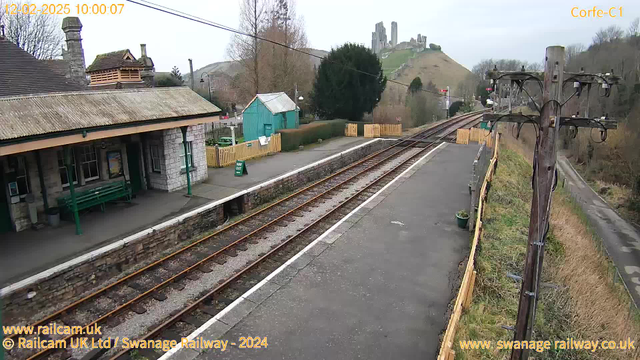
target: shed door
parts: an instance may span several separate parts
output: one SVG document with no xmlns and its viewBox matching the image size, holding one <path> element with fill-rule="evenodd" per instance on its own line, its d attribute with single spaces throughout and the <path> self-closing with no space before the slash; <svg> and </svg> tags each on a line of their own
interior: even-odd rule
<svg viewBox="0 0 640 360">
<path fill-rule="evenodd" d="M 268 137 L 272 135 L 273 131 L 272 124 L 264 124 L 264 133 L 266 137 Z"/>
</svg>

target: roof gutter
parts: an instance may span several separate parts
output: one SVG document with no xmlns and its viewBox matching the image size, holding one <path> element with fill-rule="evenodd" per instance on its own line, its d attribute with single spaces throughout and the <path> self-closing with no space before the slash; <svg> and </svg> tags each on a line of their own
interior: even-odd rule
<svg viewBox="0 0 640 360">
<path fill-rule="evenodd" d="M 82 134 L 85 138 L 87 133 L 109 130 L 125 128 L 139 126 L 170 122 L 181 120 L 186 120 L 219 115 L 223 111 L 218 111 L 216 112 L 204 113 L 200 114 L 168 118 L 156 119 L 144 121 L 129 122 L 129 123 L 102 126 L 76 129 L 64 131 L 41 134 L 21 137 L 12 139 L 0 140 L 0 147 L 41 140 L 45 139 L 49 139 L 71 135 Z"/>
</svg>

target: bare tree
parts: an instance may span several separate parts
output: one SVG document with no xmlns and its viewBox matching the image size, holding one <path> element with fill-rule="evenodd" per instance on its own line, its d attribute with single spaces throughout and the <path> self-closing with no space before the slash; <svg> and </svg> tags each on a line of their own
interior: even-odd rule
<svg viewBox="0 0 640 360">
<path fill-rule="evenodd" d="M 572 44 L 567 46 L 564 50 L 564 57 L 565 65 L 568 70 L 575 71 L 574 67 L 574 63 L 576 59 L 580 53 L 586 50 L 583 44 L 575 43 L 577 44 Z"/>
<path fill-rule="evenodd" d="M 5 34 L 8 40 L 14 43 L 18 46 L 38 59 L 52 59 L 61 56 L 61 51 L 64 38 L 63 32 L 61 31 L 59 18 L 55 15 L 47 14 L 30 14 L 28 11 L 24 13 L 21 12 L 7 13 L 7 9 L 12 12 L 14 4 L 18 10 L 29 6 L 30 2 L 7 2 L 0 0 L 0 24 L 5 26 Z"/>
<path fill-rule="evenodd" d="M 266 70 L 263 77 L 267 83 L 267 90 L 272 91 L 284 91 L 293 97 L 294 93 L 294 84 L 298 84 L 302 92 L 307 92 L 311 90 L 313 75 L 313 66 L 308 55 L 292 50 L 293 49 L 307 49 L 307 40 L 303 20 L 296 15 L 295 4 L 293 0 L 278 0 L 271 5 L 269 12 L 270 16 L 261 33 L 264 38 L 286 45 L 286 48 L 272 43 L 264 43 L 261 52 L 261 60 L 265 65 Z"/>
<path fill-rule="evenodd" d="M 260 0 L 243 0 L 240 11 L 240 30 L 245 33 L 249 34 L 252 36 L 238 35 L 234 35 L 227 51 L 231 59 L 240 63 L 244 67 L 246 77 L 245 81 L 239 81 L 240 84 L 246 84 L 247 89 L 242 92 L 252 91 L 254 95 L 260 92 L 259 52 L 261 45 L 257 37 L 260 35 L 260 29 L 265 17 L 265 4 Z"/>
<path fill-rule="evenodd" d="M 600 45 L 606 42 L 615 42 L 620 40 L 623 38 L 624 34 L 623 30 L 617 26 L 613 25 L 606 28 L 603 28 L 596 32 L 595 36 L 593 38 L 593 45 Z"/>
<path fill-rule="evenodd" d="M 640 32 L 640 18 L 635 18 L 631 23 L 627 31 L 627 35 L 630 37 L 638 36 Z"/>
</svg>

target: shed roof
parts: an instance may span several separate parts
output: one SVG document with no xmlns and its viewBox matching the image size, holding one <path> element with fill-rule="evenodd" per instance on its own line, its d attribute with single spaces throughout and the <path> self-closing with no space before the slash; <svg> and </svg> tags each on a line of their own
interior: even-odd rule
<svg viewBox="0 0 640 360">
<path fill-rule="evenodd" d="M 189 117 L 208 116 L 221 112 L 219 108 L 210 103 L 187 87 L 171 87 L 167 88 L 137 89 L 70 92 L 8 97 L 0 98 L 0 142 L 15 139 L 46 134 L 65 132 L 75 130 L 118 125 L 165 119 L 169 120 Z"/>
<path fill-rule="evenodd" d="M 269 110 L 274 115 L 279 113 L 291 111 L 295 111 L 296 107 L 295 103 L 288 97 L 286 93 L 282 92 L 274 93 L 259 94 L 245 107 L 245 111 L 249 106 L 256 98 L 260 100 Z"/>
<path fill-rule="evenodd" d="M 87 88 L 81 84 L 76 83 L 49 67 L 47 62 L 38 60 L 33 56 L 5 38 L 0 35 L 0 79 L 0 96 L 8 96 L 48 92 L 77 91 Z"/>
<path fill-rule="evenodd" d="M 128 67 L 142 68 L 145 66 L 140 61 L 136 60 L 132 53 L 127 49 L 103 54 L 98 54 L 92 64 L 87 67 L 86 72 L 90 72 Z M 134 60 L 125 59 L 128 55 Z"/>
</svg>

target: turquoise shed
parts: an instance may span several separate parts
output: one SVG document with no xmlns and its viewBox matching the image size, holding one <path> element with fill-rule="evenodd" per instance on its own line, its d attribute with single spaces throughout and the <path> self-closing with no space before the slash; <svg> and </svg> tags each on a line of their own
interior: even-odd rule
<svg viewBox="0 0 640 360">
<path fill-rule="evenodd" d="M 262 136 L 268 136 L 280 129 L 294 129 L 299 127 L 299 121 L 296 115 L 296 104 L 283 92 L 275 93 L 257 94 L 245 108 L 243 112 L 243 125 L 244 141 L 250 141 L 255 140 Z"/>
</svg>

